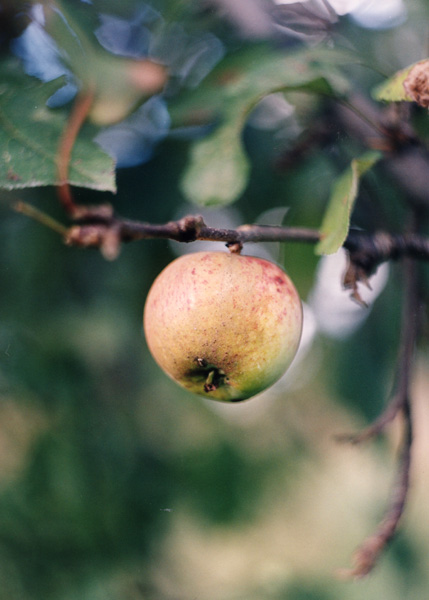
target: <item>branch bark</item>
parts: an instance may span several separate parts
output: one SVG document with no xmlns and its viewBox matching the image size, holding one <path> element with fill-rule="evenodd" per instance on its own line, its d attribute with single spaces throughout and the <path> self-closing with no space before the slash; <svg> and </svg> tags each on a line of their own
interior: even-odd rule
<svg viewBox="0 0 429 600">
<path fill-rule="evenodd" d="M 153 224 L 123 219 L 114 216 L 103 219 L 98 215 L 93 220 L 89 218 L 69 228 L 65 240 L 67 244 L 83 247 L 97 247 L 103 249 L 104 240 L 109 230 L 114 230 L 119 243 L 147 239 L 169 239 L 187 243 L 199 240 L 215 241 L 227 244 L 240 244 L 262 242 L 297 242 L 315 244 L 322 238 L 318 230 L 309 228 L 256 225 L 244 225 L 234 229 L 223 229 L 208 227 L 200 216 L 187 216 L 180 220 L 161 224 Z M 360 267 L 368 275 L 375 270 L 378 265 L 385 261 L 408 257 L 425 260 L 429 260 L 429 238 L 414 233 L 406 234 L 392 234 L 382 231 L 373 233 L 351 230 L 342 246 L 349 251 L 352 262 Z"/>
<path fill-rule="evenodd" d="M 113 214 L 112 208 L 108 205 L 101 205 L 97 207 L 79 207 L 79 218 L 72 226 L 67 228 L 36 208 L 19 200 L 12 206 L 15 210 L 53 229 L 62 235 L 66 244 L 71 246 L 99 248 L 105 254 L 108 245 L 107 258 L 112 259 L 116 257 L 122 243 L 147 239 L 168 239 L 188 243 L 200 240 L 222 242 L 227 245 L 263 242 L 293 242 L 315 244 L 322 238 L 318 229 L 307 228 L 258 225 L 243 225 L 235 229 L 223 229 L 208 227 L 201 216 L 189 215 L 177 221 L 173 221 L 163 224 L 154 224 L 124 219 Z M 429 238 L 415 233 L 393 234 L 382 231 L 371 233 L 351 229 L 343 245 L 349 253 L 351 262 L 357 270 L 357 280 L 360 274 L 368 276 L 383 262 L 408 257 L 421 260 L 429 260 Z"/>
</svg>

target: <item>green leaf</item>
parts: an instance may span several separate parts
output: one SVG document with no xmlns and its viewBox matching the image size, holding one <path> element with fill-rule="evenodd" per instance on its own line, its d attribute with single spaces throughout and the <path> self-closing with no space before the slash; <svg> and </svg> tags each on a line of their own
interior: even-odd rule
<svg viewBox="0 0 429 600">
<path fill-rule="evenodd" d="M 59 141 L 68 116 L 67 109 L 49 109 L 46 105 L 47 99 L 65 83 L 63 77 L 45 84 L 22 73 L 18 62 L 0 63 L 0 147 L 1 151 L 0 170 L 0 187 L 8 190 L 58 184 L 56 160 Z M 80 132 L 73 149 L 69 170 L 69 183 L 73 185 L 112 192 L 116 191 L 114 161 L 91 140 L 95 133 L 93 127 L 85 126 Z"/>
<path fill-rule="evenodd" d="M 190 161 L 182 179 L 181 188 L 187 199 L 198 205 L 224 205 L 235 201 L 246 187 L 250 170 L 250 165 L 241 141 L 242 130 L 249 113 L 262 98 L 271 93 L 299 91 L 333 97 L 344 95 L 348 84 L 336 69 L 336 63 L 345 60 L 344 55 L 321 49 L 317 57 L 310 51 L 288 55 L 259 48 L 240 56 L 224 61 L 196 91 L 187 94 L 172 106 L 171 112 L 174 124 L 189 123 L 203 115 L 207 119 L 222 116 L 221 125 L 205 139 L 194 142 L 190 156 Z"/>
<path fill-rule="evenodd" d="M 343 245 L 348 233 L 351 213 L 358 193 L 359 182 L 364 173 L 374 165 L 382 156 L 380 152 L 369 151 L 357 159 L 353 159 L 350 166 L 337 180 L 334 186 L 322 224 L 320 231 L 321 233 L 321 240 L 317 245 L 315 250 L 316 254 L 333 254 Z"/>
<path fill-rule="evenodd" d="M 181 189 L 187 199 L 196 204 L 205 206 L 216 205 L 225 205 L 234 201 L 243 191 L 246 187 L 250 168 L 249 162 L 241 142 L 242 118 L 234 111 L 223 124 L 217 128 L 213 134 L 193 144 L 191 151 L 190 161 L 181 182 Z"/>
<path fill-rule="evenodd" d="M 415 98 L 410 96 L 406 89 L 406 81 L 412 70 L 417 67 L 420 67 L 429 72 L 429 59 L 427 59 L 413 64 L 401 70 L 396 73 L 386 81 L 379 85 L 373 90 L 372 94 L 375 99 L 381 101 L 393 102 L 404 101 L 415 101 Z"/>
<path fill-rule="evenodd" d="M 205 206 L 230 204 L 236 200 L 246 188 L 250 170 L 250 164 L 243 146 L 241 137 L 245 119 L 249 111 L 248 103 L 252 105 L 252 99 L 243 105 L 238 101 L 228 113 L 223 123 L 210 136 L 194 143 L 191 150 L 190 161 L 181 182 L 181 189 L 186 198 L 194 204 Z M 325 79 L 319 78 L 301 85 L 284 86 L 281 91 L 303 91 L 328 95 L 334 95 L 333 89 Z"/>
<path fill-rule="evenodd" d="M 196 88 L 184 90 L 176 97 L 169 100 L 169 109 L 174 127 L 204 122 L 217 117 L 234 102 L 240 100 L 248 104 L 261 99 L 268 94 L 295 86 L 301 86 L 311 81 L 323 78 L 328 82 L 330 90 L 340 97 L 348 90 L 348 82 L 337 68 L 343 64 L 349 64 L 358 60 L 347 51 L 331 50 L 321 47 L 316 50 L 307 50 L 289 54 L 257 46 L 227 56 Z M 317 90 L 312 91 L 320 93 L 327 90 Z"/>
</svg>

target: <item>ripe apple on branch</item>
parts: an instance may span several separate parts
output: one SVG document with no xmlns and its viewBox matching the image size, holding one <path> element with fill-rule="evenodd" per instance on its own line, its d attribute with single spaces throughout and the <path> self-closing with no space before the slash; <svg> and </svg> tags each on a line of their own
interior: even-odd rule
<svg viewBox="0 0 429 600">
<path fill-rule="evenodd" d="M 286 371 L 297 351 L 302 329 L 302 307 L 297 291 L 287 275 L 279 267 L 265 260 L 233 253 L 209 252 L 187 254 L 168 265 L 156 279 L 147 297 L 144 313 L 144 328 L 147 342 L 155 359 L 164 371 L 179 384 L 191 392 L 217 400 L 235 402 L 249 398 L 270 386 Z"/>
</svg>

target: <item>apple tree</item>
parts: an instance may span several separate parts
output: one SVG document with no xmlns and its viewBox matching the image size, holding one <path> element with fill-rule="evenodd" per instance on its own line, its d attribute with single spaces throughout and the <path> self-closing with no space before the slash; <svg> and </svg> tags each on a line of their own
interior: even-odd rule
<svg viewBox="0 0 429 600">
<path fill-rule="evenodd" d="M 100 572 L 130 570 L 138 557 L 148 567 L 171 504 L 183 502 L 194 485 L 198 504 L 216 519 L 254 518 L 252 504 L 263 503 L 264 489 L 248 482 L 276 477 L 274 465 L 286 448 L 265 450 L 253 463 L 240 457 L 232 415 L 254 403 L 266 403 L 274 431 L 282 422 L 284 405 L 306 399 L 309 423 L 292 430 L 294 462 L 315 441 L 320 389 L 353 418 L 329 428 L 336 455 L 350 451 L 346 445 L 388 445 L 387 461 L 399 447 L 391 493 L 380 483 L 384 507 L 354 555 L 352 567 L 339 573 L 347 579 L 370 574 L 396 534 L 409 499 L 414 444 L 420 431 L 414 399 L 416 365 L 424 361 L 427 287 L 429 156 L 429 61 L 425 47 L 429 9 L 424 0 L 388 2 L 378 9 L 364 1 L 195 0 L 191 2 L 127 0 L 3 0 L 0 4 L 0 177 L 3 251 L 0 338 L 0 375 L 3 421 L 11 420 L 17 447 L 5 450 L 7 475 L 0 496 L 0 551 L 16 575 L 0 574 L 9 598 L 66 598 L 64 589 L 81 589 L 79 597 L 98 598 L 91 584 Z M 278 280 L 297 290 L 304 304 L 303 336 L 291 372 L 280 378 L 294 356 L 301 331 L 301 308 L 286 324 L 265 291 L 254 301 L 261 275 L 248 274 L 245 292 L 235 295 L 248 255 L 253 265 L 276 270 Z M 236 407 L 213 408 L 165 380 L 141 338 L 143 305 L 155 278 L 176 256 L 186 257 L 172 279 L 154 293 L 146 317 L 147 342 L 159 364 L 185 387 L 195 392 L 195 377 L 205 396 L 240 400 L 258 393 L 281 378 L 266 394 Z M 193 292 L 205 303 L 185 318 L 196 249 L 218 257 L 203 277 L 214 277 L 203 293 L 199 270 Z M 246 356 L 236 392 L 224 368 L 203 357 L 207 345 L 217 343 L 228 356 Z M 146 572 L 139 594 L 145 598 L 174 597 Z M 269 339 L 251 338 L 246 333 L 269 315 Z M 263 376 L 253 372 L 268 352 L 275 356 Z M 187 351 L 195 365 L 190 384 L 189 365 L 176 367 Z M 208 451 L 201 438 L 214 435 L 217 446 Z M 197 447 L 185 442 L 190 427 Z M 255 591 L 255 597 L 283 597 Z M 184 586 L 180 597 L 193 592 Z"/>
</svg>

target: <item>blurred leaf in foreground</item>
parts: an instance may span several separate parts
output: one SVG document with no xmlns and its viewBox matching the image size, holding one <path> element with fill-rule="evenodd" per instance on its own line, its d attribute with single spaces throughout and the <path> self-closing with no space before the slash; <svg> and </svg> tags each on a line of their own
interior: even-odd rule
<svg viewBox="0 0 429 600">
<path fill-rule="evenodd" d="M 179 114 L 183 118 L 193 110 L 197 114 L 205 113 L 214 117 L 221 113 L 222 122 L 219 127 L 205 138 L 194 143 L 191 152 L 190 162 L 182 180 L 182 191 L 191 202 L 201 205 L 224 205 L 235 201 L 247 186 L 250 164 L 242 144 L 241 135 L 247 116 L 261 99 L 273 92 L 301 91 L 333 97 L 344 95 L 348 84 L 336 68 L 336 63 L 346 58 L 341 53 L 320 51 L 318 60 L 311 52 L 304 52 L 289 56 L 275 52 L 267 52 L 260 49 L 258 53 L 252 52 L 242 57 L 241 61 L 225 61 L 195 93 L 173 108 L 173 119 Z M 217 99 L 217 107 L 213 102 L 213 98 Z"/>
<path fill-rule="evenodd" d="M 70 67 L 74 75 L 78 79 L 81 91 L 94 94 L 88 117 L 95 125 L 109 125 L 121 121 L 146 99 L 162 90 L 167 78 L 166 67 L 144 57 L 137 59 L 126 56 L 118 56 L 107 51 L 101 46 L 93 32 L 82 27 L 78 18 L 92 22 L 98 22 L 95 11 L 86 4 L 75 5 L 57 0 L 56 6 L 46 7 L 46 29 L 58 45 L 61 56 Z"/>
</svg>

